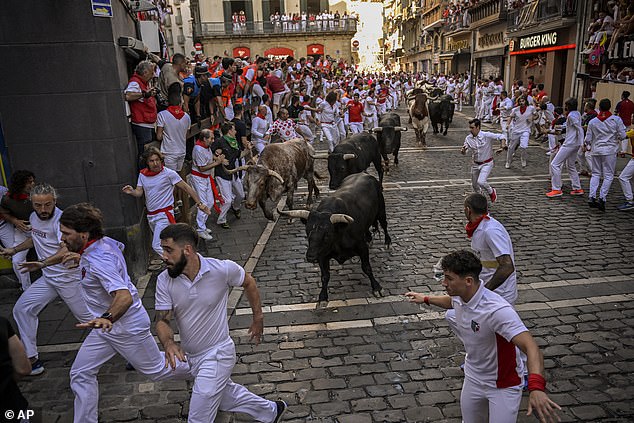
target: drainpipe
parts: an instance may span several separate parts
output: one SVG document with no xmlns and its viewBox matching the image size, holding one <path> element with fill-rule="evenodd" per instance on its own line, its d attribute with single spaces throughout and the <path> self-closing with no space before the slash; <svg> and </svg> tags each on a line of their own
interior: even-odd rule
<svg viewBox="0 0 634 423">
<path fill-rule="evenodd" d="M 577 28 L 576 40 L 575 44 L 576 44 L 574 55 L 576 63 L 576 67 L 574 75 L 574 82 L 571 86 L 571 91 L 570 96 L 577 99 L 581 105 L 582 103 L 582 91 L 580 95 L 580 86 L 582 81 L 577 78 L 577 75 L 581 73 L 582 60 L 580 60 L 579 52 L 581 51 L 584 37 L 588 21 L 588 17 L 586 13 L 587 10 L 591 9 L 591 4 L 592 0 L 587 0 L 576 3 L 582 9 L 577 11 L 577 17 L 583 17 L 583 21 L 578 23 Z M 562 0 L 562 7 L 565 0 Z"/>
</svg>

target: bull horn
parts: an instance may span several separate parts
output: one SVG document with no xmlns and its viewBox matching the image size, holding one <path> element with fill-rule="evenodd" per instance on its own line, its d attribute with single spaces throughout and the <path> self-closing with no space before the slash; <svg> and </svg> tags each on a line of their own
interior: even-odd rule
<svg viewBox="0 0 634 423">
<path fill-rule="evenodd" d="M 325 154 L 321 153 L 323 154 L 318 154 L 311 156 L 311 158 L 316 159 L 328 159 L 329 154 Z"/>
<path fill-rule="evenodd" d="M 280 174 L 273 170 L 269 169 L 267 169 L 268 173 L 268 175 L 273 177 L 277 179 L 283 184 L 284 182 L 284 180 Z"/>
<path fill-rule="evenodd" d="M 344 223 L 348 224 L 354 222 L 354 219 L 350 216 L 345 214 L 341 214 L 337 213 L 338 214 L 332 214 L 330 217 L 330 222 L 333 224 L 340 223 Z"/>
<path fill-rule="evenodd" d="M 245 171 L 249 169 L 252 165 L 246 165 L 240 166 L 234 169 L 231 170 L 227 169 L 223 164 L 223 168 L 226 173 L 230 175 L 240 171 Z"/>
<path fill-rule="evenodd" d="M 281 215 L 287 216 L 293 218 L 300 218 L 307 219 L 310 213 L 310 211 L 306 210 L 293 210 L 285 211 L 277 209 L 278 213 Z"/>
<path fill-rule="evenodd" d="M 383 128 L 381 127 L 374 127 L 373 129 L 372 127 L 372 132 L 381 132 Z"/>
<path fill-rule="evenodd" d="M 394 128 L 396 132 L 397 131 L 406 131 L 409 129 L 406 127 L 400 127 L 398 126 Z"/>
<path fill-rule="evenodd" d="M 343 154 L 343 160 L 347 160 L 356 159 L 357 157 L 357 155 L 356 154 L 348 153 L 347 154 Z"/>
</svg>

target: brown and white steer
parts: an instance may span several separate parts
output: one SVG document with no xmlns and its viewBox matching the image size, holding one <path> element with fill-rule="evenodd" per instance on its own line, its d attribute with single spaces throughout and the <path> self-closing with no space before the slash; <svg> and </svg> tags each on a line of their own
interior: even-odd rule
<svg viewBox="0 0 634 423">
<path fill-rule="evenodd" d="M 420 88 L 415 88 L 411 93 L 408 100 L 410 119 L 415 132 L 417 141 L 424 147 L 426 147 L 426 134 L 429 128 L 430 124 L 429 110 L 427 104 L 428 99 L 426 93 Z"/>
</svg>

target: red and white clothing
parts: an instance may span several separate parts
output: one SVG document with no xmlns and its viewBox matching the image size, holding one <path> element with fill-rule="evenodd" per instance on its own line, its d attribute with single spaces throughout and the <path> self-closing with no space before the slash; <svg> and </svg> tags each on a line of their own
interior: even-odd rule
<svg viewBox="0 0 634 423">
<path fill-rule="evenodd" d="M 156 124 L 159 127 L 163 128 L 163 139 L 161 143 L 161 151 L 165 157 L 165 166 L 176 171 L 181 171 L 186 153 L 186 136 L 191 124 L 190 116 L 177 106 L 171 106 L 164 110 L 158 113 Z"/>
<path fill-rule="evenodd" d="M 489 215 L 489 217 L 482 220 L 474 232 L 471 239 L 471 248 L 475 254 L 479 257 L 482 263 L 482 270 L 480 274 L 480 278 L 485 284 L 489 282 L 496 270 L 498 266 L 497 258 L 504 255 L 509 255 L 514 263 L 515 260 L 512 241 L 505 227 L 498 221 Z M 518 297 L 517 286 L 517 276 L 515 270 L 494 292 L 503 297 L 509 304 L 514 305 Z"/>
<path fill-rule="evenodd" d="M 81 292 L 80 281 L 81 274 L 79 269 L 68 269 L 61 264 L 57 264 L 42 268 L 42 276 L 33 283 L 20 297 L 14 306 L 13 313 L 16 322 L 28 357 L 38 357 L 36 341 L 38 325 L 38 314 L 51 302 L 58 296 L 62 299 L 79 322 L 86 322 L 93 318 L 89 312 Z M 34 211 L 30 217 L 31 232 L 33 243 L 38 257 L 41 261 L 52 256 L 58 252 L 61 242 L 61 235 L 59 222 L 62 212 L 59 208 L 55 208 L 52 217 L 46 220 L 40 219 Z"/>
<path fill-rule="evenodd" d="M 231 373 L 236 361 L 235 346 L 230 337 L 226 310 L 229 291 L 234 287 L 242 286 L 245 276 L 244 269 L 233 261 L 202 257 L 198 255 L 200 262 L 200 270 L 192 282 L 184 274 L 172 279 L 166 271 L 160 274 L 157 280 L 156 295 L 156 310 L 173 310 L 181 339 L 181 346 L 187 355 L 194 381 L 188 419 L 188 423 L 206 423 L 214 421 L 218 410 L 250 414 L 256 421 L 269 422 L 276 417 L 276 404 L 252 393 L 245 388 L 231 380 Z"/>
<path fill-rule="evenodd" d="M 551 184 L 553 190 L 561 190 L 562 186 L 562 172 L 564 165 L 568 170 L 572 185 L 573 190 L 581 190 L 581 185 L 579 175 L 575 164 L 578 153 L 584 139 L 584 132 L 581 123 L 581 114 L 577 111 L 570 111 L 566 119 L 566 132 L 564 142 L 558 150 L 550 165 L 551 173 Z"/>
<path fill-rule="evenodd" d="M 146 169 L 142 170 L 139 175 L 137 186 L 143 188 L 145 196 L 148 223 L 153 234 L 152 248 L 157 254 L 162 255 L 163 250 L 160 244 L 160 232 L 171 223 L 175 223 L 175 219 L 173 215 L 174 194 L 174 186 L 183 180 L 174 170 L 164 167 L 160 172 L 154 174 Z"/>
<path fill-rule="evenodd" d="M 296 139 L 300 137 L 295 130 L 296 124 L 292 119 L 288 118 L 285 120 L 277 119 L 269 129 L 268 128 L 267 134 L 279 134 L 280 138 L 284 141 L 288 141 L 292 139 Z"/>
<path fill-rule="evenodd" d="M 259 154 L 263 151 L 264 147 L 268 144 L 268 141 L 264 139 L 266 135 L 270 125 L 265 116 L 260 116 L 259 114 L 254 118 L 252 120 L 252 125 L 251 130 L 252 142 Z"/>
<path fill-rule="evenodd" d="M 599 198 L 605 201 L 614 177 L 617 158 L 616 154 L 621 150 L 620 142 L 626 139 L 626 129 L 621 118 L 608 112 L 601 112 L 598 116 L 589 122 L 585 139 L 585 145 L 591 156 L 591 160 L 592 176 L 590 182 L 589 197 L 592 199 L 596 198 L 598 190 Z M 599 191 L 599 184 L 602 177 L 603 181 Z"/>
<path fill-rule="evenodd" d="M 347 103 L 349 125 L 350 129 L 353 134 L 359 133 L 363 131 L 363 118 L 364 106 L 361 102 L 353 100 Z"/>
<path fill-rule="evenodd" d="M 211 178 L 213 178 L 213 169 L 202 171 L 200 168 L 209 164 L 213 161 L 213 155 L 210 149 L 201 142 L 197 141 L 194 146 L 192 153 L 192 171 L 190 181 L 192 186 L 195 190 L 201 201 L 204 204 L 211 210 L 214 206 L 214 197 L 211 185 Z M 196 220 L 198 232 L 203 232 L 207 230 L 206 223 L 208 218 L 207 214 L 198 209 Z"/>
<path fill-rule="evenodd" d="M 493 188 L 488 184 L 487 179 L 493 168 L 493 160 L 494 156 L 493 145 L 494 141 L 501 141 L 506 139 L 506 134 L 497 134 L 480 130 L 477 136 L 470 134 L 466 136 L 463 147 L 472 152 L 473 164 L 471 170 L 472 182 L 472 186 L 475 192 L 479 193 L 483 190 L 490 194 L 493 192 Z"/>
<path fill-rule="evenodd" d="M 487 289 L 481 280 L 480 286 L 473 297 L 466 303 L 459 297 L 452 297 L 452 305 L 455 312 L 455 320 L 450 320 L 450 326 L 464 345 L 466 353 L 464 369 L 465 377 L 461 397 L 461 409 L 464 423 L 487 422 L 486 416 L 493 422 L 515 422 L 522 394 L 522 378 L 525 369 L 519 351 L 511 341 L 516 336 L 527 331 L 525 326 L 513 308 L 506 300 L 496 293 Z"/>
<path fill-rule="evenodd" d="M 340 112 L 338 104 L 336 101 L 332 106 L 326 101 L 322 101 L 317 107 L 319 110 L 319 119 L 322 131 L 329 143 L 329 152 L 333 151 L 335 146 L 339 143 L 340 137 L 338 126 L 338 121 Z"/>
<path fill-rule="evenodd" d="M 112 294 L 119 290 L 128 290 L 132 297 L 132 304 L 121 318 L 114 323 L 111 332 L 104 332 L 100 329 L 91 330 L 78 352 L 70 372 L 70 385 L 75 396 L 74 407 L 74 423 L 97 423 L 99 394 L 97 375 L 101 366 L 117 354 L 121 355 L 139 372 L 155 381 L 173 378 L 190 379 L 189 364 L 177 361 L 176 371 L 165 365 L 165 356 L 159 350 L 150 331 L 150 319 L 142 304 L 136 288 L 129 278 L 123 252 L 123 244 L 107 237 L 89 243 L 82 253 L 79 265 L 81 292 L 92 318 L 102 316 L 109 308 L 113 300 Z"/>
<path fill-rule="evenodd" d="M 366 127 L 371 129 L 378 126 L 377 109 L 375 99 L 369 94 L 364 101 L 364 113 L 369 116 L 365 116 Z"/>
<path fill-rule="evenodd" d="M 512 162 L 514 153 L 517 148 L 519 148 L 523 166 L 525 165 L 527 156 L 527 151 L 529 139 L 533 121 L 534 106 L 517 106 L 511 112 L 510 117 L 511 121 L 510 124 L 509 143 L 506 163 L 508 168 Z"/>
</svg>

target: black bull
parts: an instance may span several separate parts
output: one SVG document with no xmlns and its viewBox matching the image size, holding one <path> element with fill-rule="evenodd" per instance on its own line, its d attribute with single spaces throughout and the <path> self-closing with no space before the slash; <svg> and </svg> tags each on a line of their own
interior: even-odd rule
<svg viewBox="0 0 634 423">
<path fill-rule="evenodd" d="M 328 285 L 330 277 L 330 259 L 335 259 L 341 264 L 355 256 L 359 256 L 363 272 L 369 277 L 373 293 L 377 297 L 381 295 L 382 288 L 373 275 L 369 257 L 370 227 L 374 226 L 376 232 L 380 223 L 384 233 L 386 246 L 391 244 L 391 239 L 387 231 L 387 222 L 385 204 L 381 186 L 374 177 L 364 173 L 356 173 L 345 178 L 340 188 L 310 211 L 304 210 L 280 211 L 281 214 L 301 218 L 305 228 L 309 243 L 306 255 L 307 261 L 320 264 L 322 287 L 319 296 L 320 305 L 324 305 L 328 300 Z"/>
<path fill-rule="evenodd" d="M 338 188 L 346 177 L 352 174 L 364 172 L 372 163 L 378 174 L 380 183 L 382 183 L 383 177 L 383 171 L 381 163 L 381 158 L 378 141 L 373 135 L 366 133 L 361 133 L 353 135 L 340 143 L 335 147 L 332 153 L 325 155 L 314 155 L 316 159 L 328 159 L 328 169 L 330 176 L 329 188 L 333 190 Z"/>
<path fill-rule="evenodd" d="M 428 106 L 429 114 L 434 134 L 438 134 L 440 129 L 443 135 L 447 135 L 447 131 L 450 123 L 452 122 L 455 105 L 454 105 L 452 97 L 448 95 L 442 95 L 429 102 Z M 437 128 L 439 124 L 440 128 Z M 442 129 L 444 124 L 444 130 Z"/>
<path fill-rule="evenodd" d="M 380 152 L 385 164 L 385 171 L 389 173 L 389 161 L 388 154 L 393 154 L 395 166 L 399 164 L 398 154 L 401 144 L 401 131 L 407 131 L 407 128 L 401 126 L 400 116 L 395 113 L 386 113 L 381 118 L 379 122 L 379 126 L 372 129 L 373 132 L 377 134 L 377 138 L 379 145 Z"/>
</svg>

